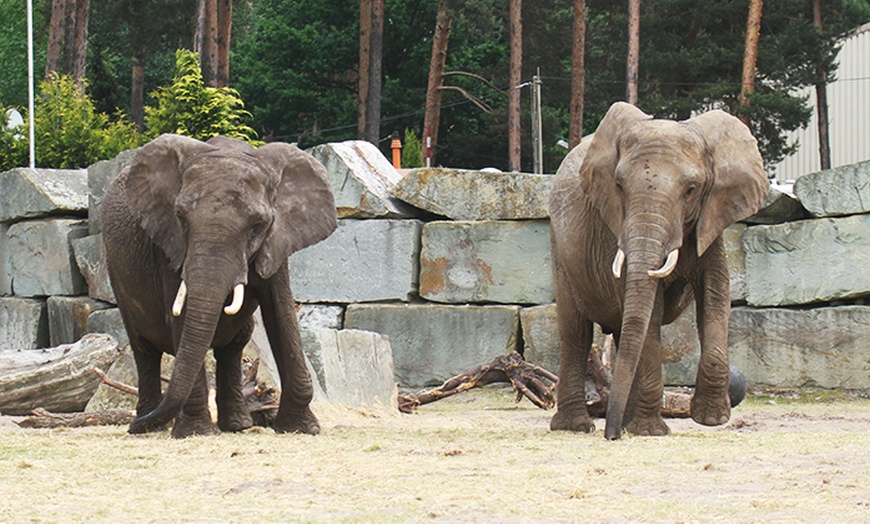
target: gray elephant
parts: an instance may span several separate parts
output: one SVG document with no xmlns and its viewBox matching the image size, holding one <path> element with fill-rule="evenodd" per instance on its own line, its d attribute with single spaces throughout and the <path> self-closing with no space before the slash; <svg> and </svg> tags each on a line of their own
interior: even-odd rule
<svg viewBox="0 0 870 524">
<path fill-rule="evenodd" d="M 557 412 L 551 420 L 551 429 L 590 432 L 596 429 L 585 406 L 585 378 L 594 322 L 616 337 L 617 353 L 606 417 L 605 438 L 619 439 L 623 429 L 637 435 L 666 435 L 670 430 L 660 415 L 662 389 L 660 326 L 672 322 L 694 299 L 702 351 L 690 413 L 696 422 L 706 425 L 719 425 L 729 420 L 727 335 L 730 312 L 729 278 L 721 232 L 730 225 L 755 213 L 763 204 L 770 187 L 756 141 L 744 123 L 718 109 L 681 122 L 653 119 L 632 105 L 618 102 L 611 107 L 594 134 L 572 150 L 557 171 L 550 199 L 552 261 L 561 351 L 560 378 L 557 391 Z"/>
<path fill-rule="evenodd" d="M 253 313 L 259 305 L 281 381 L 280 407 L 273 426 L 277 432 L 319 433 L 319 423 L 309 407 L 314 389 L 304 360 L 288 274 L 288 256 L 327 237 L 338 227 L 334 200 L 323 166 L 309 155 L 289 144 L 273 143 L 256 149 L 237 139 L 217 137 L 205 142 L 177 135 L 163 135 L 139 149 L 133 163 L 108 186 L 102 206 L 103 235 L 110 278 L 133 350 L 139 381 L 138 415 L 128 430 L 133 434 L 159 430 L 174 419 L 173 437 L 216 433 L 208 412 L 206 375 L 203 364 L 208 348 L 214 348 L 219 430 L 238 431 L 253 425 L 241 392 L 241 354 L 253 331 Z M 174 370 L 165 394 L 161 394 L 160 363 L 162 352 L 176 355 Z"/>
</svg>

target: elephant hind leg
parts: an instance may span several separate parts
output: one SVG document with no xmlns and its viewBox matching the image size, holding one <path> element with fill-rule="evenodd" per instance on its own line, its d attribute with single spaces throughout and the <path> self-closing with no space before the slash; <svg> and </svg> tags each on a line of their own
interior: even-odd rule
<svg viewBox="0 0 870 524">
<path fill-rule="evenodd" d="M 661 360 L 662 347 L 657 327 L 652 327 L 647 335 L 624 417 L 624 426 L 627 432 L 641 436 L 664 436 L 669 434 L 670 430 L 661 415 L 663 388 Z"/>
<path fill-rule="evenodd" d="M 221 433 L 212 422 L 208 406 L 208 389 L 206 372 L 204 366 L 201 368 L 189 397 L 176 419 L 172 431 L 172 437 L 177 438 L 184 438 L 195 435 L 213 435 Z"/>
<path fill-rule="evenodd" d="M 218 411 L 218 426 L 221 431 L 238 432 L 253 426 L 253 420 L 246 406 L 242 389 L 242 382 L 241 361 L 243 349 L 250 339 L 254 328 L 253 318 L 250 318 L 245 325 L 230 342 L 223 346 L 215 348 L 216 368 L 216 400 Z"/>
</svg>

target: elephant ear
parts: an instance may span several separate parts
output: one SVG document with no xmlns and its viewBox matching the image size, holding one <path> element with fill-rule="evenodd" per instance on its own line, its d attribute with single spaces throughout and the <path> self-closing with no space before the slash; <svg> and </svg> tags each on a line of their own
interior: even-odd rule
<svg viewBox="0 0 870 524">
<path fill-rule="evenodd" d="M 696 228 L 698 255 L 702 255 L 713 241 L 729 226 L 756 213 L 764 203 L 769 191 L 770 183 L 763 166 L 763 160 L 757 146 L 757 142 L 746 125 L 735 117 L 721 110 L 714 110 L 688 120 L 686 124 L 695 129 L 705 140 L 712 164 L 713 182 L 702 207 Z"/>
<path fill-rule="evenodd" d="M 169 259 L 172 269 L 177 271 L 182 265 L 187 249 L 186 240 L 175 212 L 175 202 L 182 184 L 182 174 L 181 165 L 186 159 L 214 149 L 214 147 L 192 138 L 171 134 L 164 134 L 140 148 L 128 172 L 126 186 L 126 195 L 129 206 L 152 241 L 162 249 Z"/>
<path fill-rule="evenodd" d="M 620 139 L 634 123 L 652 118 L 633 105 L 619 101 L 611 106 L 595 132 L 584 160 L 580 168 L 580 187 L 598 209 L 605 222 L 614 234 L 619 237 L 622 229 L 623 215 L 620 198 L 616 188 L 615 173 L 620 157 Z"/>
<path fill-rule="evenodd" d="M 275 169 L 279 177 L 273 196 L 274 221 L 256 257 L 255 268 L 260 276 L 267 278 L 276 272 L 291 254 L 326 238 L 337 228 L 337 217 L 334 199 L 324 166 L 310 155 L 291 145 L 283 143 L 271 143 L 258 148 L 254 153 L 263 163 Z"/>
</svg>

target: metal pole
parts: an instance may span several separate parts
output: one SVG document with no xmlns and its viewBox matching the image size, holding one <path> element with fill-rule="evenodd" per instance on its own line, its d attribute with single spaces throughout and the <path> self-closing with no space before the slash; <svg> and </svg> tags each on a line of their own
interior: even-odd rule
<svg viewBox="0 0 870 524">
<path fill-rule="evenodd" d="M 27 0 L 27 27 L 28 49 L 28 111 L 29 133 L 29 164 L 30 168 L 35 168 L 35 141 L 34 118 L 34 74 L 33 41 L 33 29 L 32 0 Z"/>
<path fill-rule="evenodd" d="M 542 126 L 541 103 L 541 97 L 542 81 L 540 75 L 540 69 L 533 79 L 531 89 L 531 108 L 532 130 L 533 160 L 533 172 L 539 174 L 543 174 L 543 147 Z"/>
</svg>

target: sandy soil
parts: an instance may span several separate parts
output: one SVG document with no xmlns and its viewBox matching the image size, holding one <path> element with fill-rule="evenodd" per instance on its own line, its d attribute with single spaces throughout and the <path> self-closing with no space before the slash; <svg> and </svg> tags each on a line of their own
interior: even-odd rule
<svg viewBox="0 0 870 524">
<path fill-rule="evenodd" d="M 593 436 L 548 431 L 549 412 L 538 410 L 526 401 L 516 405 L 511 390 L 489 386 L 426 406 L 413 416 L 318 406 L 324 430 L 320 436 L 280 436 L 267 429 L 174 442 L 166 433 L 132 437 L 119 427 L 54 430 L 25 430 L 0 421 L 0 522 L 42 521 L 211 522 L 600 522 L 623 521 L 658 522 L 865 522 L 870 520 L 870 400 L 839 395 L 753 396 L 735 410 L 730 423 L 719 428 L 704 428 L 687 419 L 669 420 L 673 435 L 660 438 L 628 437 L 614 443 L 603 439 L 603 420 Z"/>
</svg>

